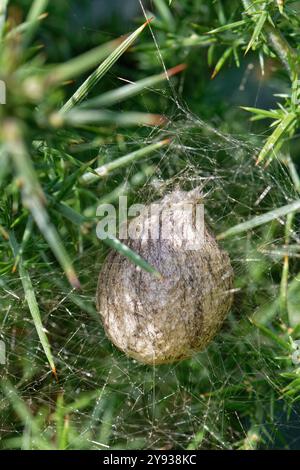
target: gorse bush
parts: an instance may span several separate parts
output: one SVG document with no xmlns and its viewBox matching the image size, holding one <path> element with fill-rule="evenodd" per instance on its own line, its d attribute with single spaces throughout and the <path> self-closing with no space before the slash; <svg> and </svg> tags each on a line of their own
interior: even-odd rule
<svg viewBox="0 0 300 470">
<path fill-rule="evenodd" d="M 299 369 L 297 350 L 299 334 L 299 181 L 298 168 L 299 86 L 299 2 L 285 1 L 170 1 L 136 2 L 141 15 L 131 33 L 118 38 L 107 25 L 109 39 L 99 45 L 100 29 L 91 35 L 77 31 L 85 39 L 81 45 L 65 29 L 73 7 L 63 2 L 10 2 L 0 0 L 0 77 L 6 104 L 0 105 L 0 185 L 0 287 L 1 293 L 0 338 L 6 351 L 5 364 L 1 364 L 1 448 L 43 449 L 162 448 L 236 448 L 299 447 L 293 428 L 298 417 Z M 116 240 L 100 242 L 96 235 L 96 207 L 103 202 L 117 203 L 119 195 L 127 195 L 130 201 L 149 203 L 177 187 L 188 189 L 202 186 L 207 221 L 230 256 L 235 272 L 235 299 L 232 311 L 221 332 L 204 352 L 178 364 L 154 367 L 141 365 L 118 352 L 105 337 L 94 303 L 98 273 L 109 248 L 118 250 L 150 273 L 153 268 Z"/>
</svg>

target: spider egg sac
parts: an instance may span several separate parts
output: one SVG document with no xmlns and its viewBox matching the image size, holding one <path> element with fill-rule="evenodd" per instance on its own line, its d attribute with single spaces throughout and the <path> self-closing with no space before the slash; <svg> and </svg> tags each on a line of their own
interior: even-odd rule
<svg viewBox="0 0 300 470">
<path fill-rule="evenodd" d="M 149 205 L 136 217 L 130 221 L 131 236 L 124 242 L 158 271 L 163 277 L 158 278 L 138 267 L 131 261 L 118 252 L 111 251 L 104 262 L 100 273 L 97 290 L 97 308 L 101 316 L 106 334 L 114 344 L 127 355 L 142 363 L 151 364 L 159 364 L 170 363 L 184 359 L 205 348 L 220 328 L 232 304 L 232 296 L 233 272 L 228 254 L 220 249 L 215 239 L 204 223 L 204 218 L 200 216 L 199 191 L 188 192 L 176 190 L 157 202 Z"/>
</svg>

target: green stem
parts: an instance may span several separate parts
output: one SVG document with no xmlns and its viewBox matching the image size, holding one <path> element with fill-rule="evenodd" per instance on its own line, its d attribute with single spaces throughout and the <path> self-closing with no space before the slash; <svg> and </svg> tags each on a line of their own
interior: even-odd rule
<svg viewBox="0 0 300 470">
<path fill-rule="evenodd" d="M 290 326 L 290 322 L 288 310 L 288 289 L 289 267 L 289 256 L 288 254 L 284 256 L 281 280 L 280 286 L 279 307 L 281 312 L 281 316 L 284 321 L 286 321 Z M 294 218 L 295 213 L 291 213 L 286 216 L 285 235 L 285 246 L 287 247 L 290 242 L 290 235 Z"/>
<path fill-rule="evenodd" d="M 282 63 L 289 73 L 292 81 L 294 80 L 299 73 L 299 68 L 298 59 L 296 51 L 292 48 L 288 42 L 278 30 L 269 24 L 265 24 L 264 28 L 267 34 L 268 39 L 271 46 L 274 49 Z"/>
</svg>

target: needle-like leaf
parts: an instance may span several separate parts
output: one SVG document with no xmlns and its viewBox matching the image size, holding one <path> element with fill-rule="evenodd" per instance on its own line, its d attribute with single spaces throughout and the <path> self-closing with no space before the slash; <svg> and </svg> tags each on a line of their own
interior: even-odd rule
<svg viewBox="0 0 300 470">
<path fill-rule="evenodd" d="M 26 30 L 26 34 L 24 37 L 24 44 L 28 44 L 32 39 L 37 29 L 39 24 L 38 20 L 45 11 L 48 5 L 49 1 L 50 0 L 34 0 L 31 5 L 30 9 L 27 16 L 26 21 L 31 26 Z"/>
<path fill-rule="evenodd" d="M 3 127 L 6 138 L 6 142 L 7 150 L 13 161 L 19 180 L 22 193 L 23 203 L 30 211 L 37 225 L 45 238 L 48 242 L 52 250 L 65 272 L 72 286 L 80 288 L 80 284 L 70 259 L 63 245 L 57 230 L 51 222 L 49 216 L 45 207 L 46 201 L 43 191 L 38 181 L 29 155 L 23 138 L 21 126 L 18 121 L 12 120 L 8 120 L 4 122 Z"/>
<path fill-rule="evenodd" d="M 96 180 L 100 177 L 102 177 L 106 175 L 110 172 L 117 169 L 127 165 L 144 157 L 169 144 L 171 139 L 165 139 L 158 142 L 147 146 L 137 150 L 117 159 L 105 164 L 100 167 L 96 169 L 94 173 L 90 172 L 86 173 L 82 176 L 82 182 L 86 183 L 90 183 Z"/>
<path fill-rule="evenodd" d="M 265 213 L 261 215 L 254 217 L 247 221 L 232 227 L 217 236 L 217 239 L 224 239 L 229 237 L 234 236 L 247 231 L 284 216 L 292 212 L 300 211 L 300 200 L 297 200 L 289 204 Z"/>
<path fill-rule="evenodd" d="M 287 113 L 281 121 L 276 127 L 272 134 L 270 135 L 265 144 L 260 152 L 259 156 L 258 156 L 256 164 L 260 163 L 270 154 L 271 158 L 273 152 L 280 139 L 288 130 L 292 125 L 296 123 L 296 115 L 293 113 Z M 283 141 L 281 138 L 281 144 Z"/>
<path fill-rule="evenodd" d="M 84 108 L 93 108 L 97 107 L 110 106 L 120 102 L 137 95 L 144 90 L 149 89 L 155 85 L 180 72 L 186 68 L 186 64 L 181 64 L 168 70 L 167 73 L 164 72 L 160 74 L 145 78 L 141 80 L 134 83 L 130 83 L 124 86 L 114 90 L 105 93 L 98 97 L 86 101 L 79 107 Z"/>
<path fill-rule="evenodd" d="M 0 0 L 0 39 L 1 39 L 3 32 L 4 27 L 6 19 L 6 14 L 7 10 L 8 0 Z"/>
<path fill-rule="evenodd" d="M 152 274 L 161 280 L 162 276 L 156 268 L 151 265 L 144 259 L 134 251 L 130 249 L 127 245 L 124 244 L 116 238 L 106 238 L 106 239 L 102 240 L 105 244 L 112 248 L 116 250 L 121 254 L 125 256 L 129 259 L 135 264 L 142 269 Z"/>
<path fill-rule="evenodd" d="M 247 53 L 256 41 L 258 38 L 261 32 L 268 17 L 268 12 L 264 11 L 263 11 L 259 17 L 259 18 L 254 29 L 252 36 L 248 44 L 246 49 L 245 54 L 246 55 Z"/>
<path fill-rule="evenodd" d="M 10 232 L 9 238 L 12 249 L 15 257 L 19 256 L 18 268 L 20 276 L 21 281 L 23 286 L 25 296 L 37 333 L 39 338 L 52 371 L 56 377 L 56 369 L 51 350 L 48 338 L 47 337 L 42 322 L 39 307 L 34 290 L 29 274 L 24 264 L 23 259 L 21 254 L 20 256 L 20 249 L 13 232 Z"/>
</svg>

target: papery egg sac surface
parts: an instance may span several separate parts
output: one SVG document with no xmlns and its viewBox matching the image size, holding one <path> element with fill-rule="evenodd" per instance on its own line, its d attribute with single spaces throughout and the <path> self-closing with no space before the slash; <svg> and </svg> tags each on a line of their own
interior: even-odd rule
<svg viewBox="0 0 300 470">
<path fill-rule="evenodd" d="M 97 307 L 102 319 L 106 334 L 115 345 L 127 355 L 143 363 L 150 364 L 171 363 L 191 356 L 196 352 L 204 349 L 216 334 L 223 322 L 232 304 L 232 295 L 233 272 L 228 254 L 220 249 L 214 237 L 205 225 L 203 217 L 195 222 L 188 211 L 182 211 L 183 207 L 192 207 L 194 216 L 199 206 L 199 192 L 194 190 L 189 192 L 176 190 L 157 202 L 149 205 L 135 218 L 130 222 L 131 234 L 137 233 L 135 239 L 129 238 L 124 242 L 162 274 L 161 280 L 136 266 L 132 261 L 115 251 L 111 251 L 107 257 L 100 272 L 97 291 Z M 152 226 L 152 236 L 148 234 Z"/>
</svg>

